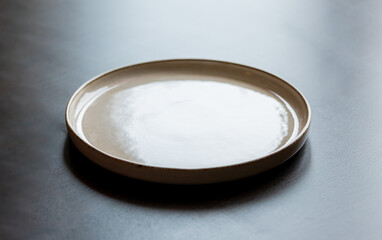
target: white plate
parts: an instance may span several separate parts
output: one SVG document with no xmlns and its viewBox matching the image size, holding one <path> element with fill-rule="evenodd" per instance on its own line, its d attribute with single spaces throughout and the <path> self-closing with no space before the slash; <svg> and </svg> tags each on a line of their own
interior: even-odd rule
<svg viewBox="0 0 382 240">
<path fill-rule="evenodd" d="M 189 184 L 212 183 L 237 179 L 262 172 L 280 164 L 297 152 L 305 142 L 311 118 L 310 108 L 304 97 L 291 85 L 277 77 L 257 69 L 232 63 L 206 60 L 167 60 L 140 64 L 121 68 L 101 75 L 87 82 L 76 91 L 69 102 L 66 111 L 66 120 L 69 134 L 76 147 L 87 157 L 104 168 L 127 176 L 144 180 L 166 183 Z"/>
</svg>

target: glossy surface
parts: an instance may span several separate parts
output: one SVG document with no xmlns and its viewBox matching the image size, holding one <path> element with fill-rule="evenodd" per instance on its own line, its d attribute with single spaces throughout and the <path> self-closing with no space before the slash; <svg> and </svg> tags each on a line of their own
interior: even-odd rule
<svg viewBox="0 0 382 240">
<path fill-rule="evenodd" d="M 180 59 L 145 63 L 126 67 L 111 71 L 93 79 L 86 83 L 76 91 L 67 106 L 66 117 L 69 134 L 78 149 L 97 164 L 120 174 L 144 180 L 165 183 L 188 184 L 213 183 L 233 180 L 260 173 L 276 166 L 285 161 L 301 148 L 306 138 L 311 116 L 309 105 L 301 94 L 285 81 L 263 71 L 246 66 L 225 62 L 206 60 Z"/>
<path fill-rule="evenodd" d="M 135 239 L 203 239 L 316 240 L 328 239 L 349 240 L 380 240 L 382 235 L 382 150 L 381 146 L 382 132 L 382 67 L 382 2 L 377 0 L 351 1 L 347 0 L 221 1 L 112 1 L 75 0 L 59 1 L 35 0 L 2 0 L 0 6 L 0 238 L 5 240 L 86 239 L 96 240 Z M 85 158 L 68 139 L 64 116 L 65 107 L 73 93 L 82 83 L 99 73 L 122 66 L 155 60 L 175 58 L 196 58 L 219 59 L 258 67 L 287 80 L 303 92 L 312 107 L 313 115 L 308 141 L 297 155 L 281 166 L 266 173 L 239 181 L 209 186 L 180 187 L 146 183 L 119 176 L 103 169 Z"/>
<path fill-rule="evenodd" d="M 77 127 L 91 144 L 105 152 L 117 157 L 152 166 L 179 168 L 201 168 L 223 166 L 252 160 L 267 155 L 286 143 L 291 137 L 295 137 L 298 129 L 293 134 L 294 122 L 288 123 L 288 118 L 293 119 L 287 108 L 280 100 L 248 89 L 229 84 L 214 82 L 206 82 L 195 80 L 168 81 L 151 83 L 129 88 L 114 89 L 97 96 L 87 109 L 83 109 L 83 117 L 77 119 Z M 291 129 L 287 128 L 290 123 Z"/>
<path fill-rule="evenodd" d="M 129 79 L 127 75 L 126 78 L 107 86 L 99 88 L 90 92 L 85 91 L 84 97 L 86 102 L 75 117 L 75 127 L 81 136 L 98 149 L 113 156 L 152 166 L 176 168 L 199 168 L 216 167 L 245 162 L 264 156 L 274 151 L 296 137 L 299 129 L 299 124 L 296 113 L 283 99 L 266 89 L 258 89 L 248 84 L 248 88 L 238 86 L 244 84 L 233 80 L 226 82 L 191 80 L 178 80 L 153 82 L 131 87 L 126 84 Z"/>
</svg>

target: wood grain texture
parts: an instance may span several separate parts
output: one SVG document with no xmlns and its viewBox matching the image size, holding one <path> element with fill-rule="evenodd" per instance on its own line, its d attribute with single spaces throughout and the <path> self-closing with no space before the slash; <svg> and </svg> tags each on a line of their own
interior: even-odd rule
<svg viewBox="0 0 382 240">
<path fill-rule="evenodd" d="M 0 239 L 270 239 L 379 239 L 382 234 L 382 127 L 382 94 L 382 46 L 382 5 L 380 1 L 307 1 L 298 0 L 276 1 L 141 1 L 58 1 L 36 0 L 30 1 L 6 0 L 0 2 Z M 206 58 L 235 62 L 260 68 L 284 78 L 304 93 L 312 107 L 313 119 L 309 139 L 305 147 L 289 162 L 265 174 L 232 183 L 194 187 L 185 187 L 150 184 L 118 176 L 96 166 L 80 154 L 68 140 L 64 118 L 66 104 L 72 94 L 83 82 L 100 73 L 121 66 L 142 62 L 169 58 Z"/>
</svg>

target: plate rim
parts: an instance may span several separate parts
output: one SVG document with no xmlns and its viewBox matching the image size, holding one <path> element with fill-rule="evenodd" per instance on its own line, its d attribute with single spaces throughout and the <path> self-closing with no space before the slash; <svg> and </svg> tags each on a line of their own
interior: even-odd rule
<svg viewBox="0 0 382 240">
<path fill-rule="evenodd" d="M 261 69 L 242 64 L 220 60 L 189 58 L 180 58 L 176 59 L 168 59 L 151 61 L 128 65 L 116 68 L 99 74 L 82 84 L 71 96 L 66 106 L 65 113 L 65 120 L 69 136 L 74 137 L 82 143 L 89 147 L 94 151 L 100 153 L 106 157 L 137 167 L 159 170 L 180 171 L 192 172 L 199 171 L 207 171 L 237 167 L 260 161 L 273 156 L 279 153 L 295 144 L 308 133 L 311 123 L 311 108 L 305 96 L 297 89 L 287 81 L 273 74 Z M 136 67 L 158 63 L 165 63 L 167 62 L 206 62 L 224 64 L 247 68 L 263 73 L 277 79 L 297 93 L 302 99 L 307 111 L 307 120 L 304 126 L 298 134 L 293 140 L 279 148 L 261 157 L 246 161 L 227 165 L 211 167 L 191 168 L 163 167 L 140 163 L 135 162 L 128 159 L 117 157 L 110 154 L 83 140 L 77 133 L 75 129 L 70 122 L 69 117 L 69 112 L 72 104 L 77 95 L 90 84 L 106 76 L 115 72 L 131 68 Z M 306 138 L 297 151 L 304 145 Z M 283 161 L 289 160 L 289 157 Z M 79 151 L 84 154 L 80 149 Z"/>
</svg>

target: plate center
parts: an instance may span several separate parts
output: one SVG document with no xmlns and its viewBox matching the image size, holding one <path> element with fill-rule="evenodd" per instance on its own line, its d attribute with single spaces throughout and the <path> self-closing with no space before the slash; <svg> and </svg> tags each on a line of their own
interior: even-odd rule
<svg viewBox="0 0 382 240">
<path fill-rule="evenodd" d="M 185 168 L 194 169 L 229 165 L 249 161 L 267 155 L 286 143 L 294 135 L 297 121 L 294 121 L 292 110 L 278 95 L 263 89 L 247 88 L 238 83 L 230 82 L 187 80 L 173 80 L 148 83 L 132 87 L 121 85 L 117 86 L 94 97 L 91 104 L 83 109 L 77 122 L 82 133 L 89 143 L 103 151 L 117 157 L 153 166 L 172 168 Z"/>
</svg>

